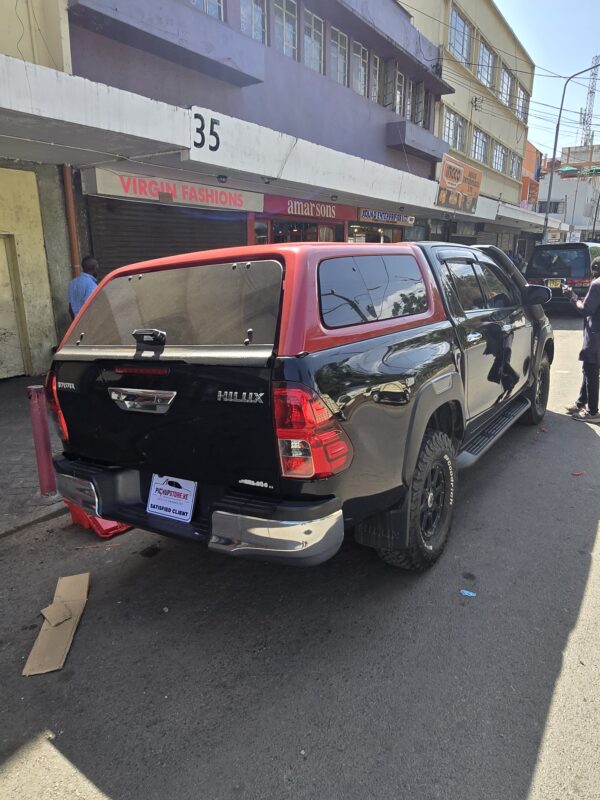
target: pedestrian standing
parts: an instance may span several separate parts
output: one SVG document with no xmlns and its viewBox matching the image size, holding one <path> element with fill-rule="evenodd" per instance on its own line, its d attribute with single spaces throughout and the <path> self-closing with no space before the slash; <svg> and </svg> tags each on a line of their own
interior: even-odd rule
<svg viewBox="0 0 600 800">
<path fill-rule="evenodd" d="M 583 347 L 578 358 L 582 361 L 583 379 L 579 396 L 574 406 L 568 409 L 576 420 L 600 424 L 599 401 L 600 379 L 600 258 L 595 258 L 591 265 L 592 275 L 592 280 L 588 293 L 581 301 L 570 287 L 566 286 L 562 289 L 580 313 L 584 316 L 583 339 Z"/>
<path fill-rule="evenodd" d="M 72 319 L 78 314 L 84 304 L 94 291 L 97 285 L 97 281 L 98 261 L 93 257 L 89 255 L 83 258 L 81 266 L 82 270 L 81 274 L 71 280 L 68 287 L 68 291 L 69 311 Z"/>
</svg>

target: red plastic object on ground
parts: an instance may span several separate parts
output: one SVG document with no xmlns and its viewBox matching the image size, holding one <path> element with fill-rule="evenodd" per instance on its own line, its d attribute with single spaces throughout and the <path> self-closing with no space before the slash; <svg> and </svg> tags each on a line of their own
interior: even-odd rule
<svg viewBox="0 0 600 800">
<path fill-rule="evenodd" d="M 134 526 L 110 520 L 106 520 L 97 516 L 89 515 L 79 507 L 65 500 L 65 503 L 69 509 L 73 524 L 78 525 L 86 529 L 91 529 L 101 538 L 108 539 L 126 532 Z"/>
</svg>

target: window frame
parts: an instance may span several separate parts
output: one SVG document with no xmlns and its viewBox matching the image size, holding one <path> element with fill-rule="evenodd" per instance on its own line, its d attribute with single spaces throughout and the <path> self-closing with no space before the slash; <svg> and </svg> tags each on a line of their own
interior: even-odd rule
<svg viewBox="0 0 600 800">
<path fill-rule="evenodd" d="M 448 50 L 459 62 L 468 67 L 471 62 L 473 49 L 474 27 L 453 3 L 451 10 L 448 43 Z M 460 33 L 461 48 L 457 45 L 458 33 Z M 462 31 L 456 24 L 456 20 L 462 25 Z"/>
<path fill-rule="evenodd" d="M 515 110 L 515 112 L 518 118 L 525 124 L 527 124 L 528 120 L 530 97 L 528 93 L 520 83 L 517 83 Z"/>
<path fill-rule="evenodd" d="M 330 55 L 331 73 L 330 77 L 339 85 L 348 86 L 349 62 L 349 37 L 339 29 L 332 26 L 330 30 L 329 42 L 330 46 Z M 344 54 L 344 81 L 339 80 L 340 75 L 339 70 L 339 54 L 342 47 Z M 335 59 L 336 65 L 336 72 L 334 75 L 334 53 L 333 46 L 335 45 L 336 51 Z"/>
<path fill-rule="evenodd" d="M 297 0 L 273 0 L 273 23 L 274 37 L 273 46 L 276 51 L 294 60 L 298 60 L 298 46 L 299 42 L 298 35 L 299 10 Z M 292 51 L 288 52 L 286 33 L 286 23 L 289 17 L 294 20 L 294 41 Z M 281 50 L 277 45 L 277 12 L 281 13 L 283 25 L 283 32 L 282 41 L 283 47 Z M 294 13 L 292 14 L 288 7 L 294 6 Z"/>
<path fill-rule="evenodd" d="M 266 45 L 268 44 L 268 13 L 267 0 L 241 0 L 240 4 L 241 26 L 242 33 L 256 41 Z M 262 17 L 261 32 L 260 38 L 255 35 L 256 29 L 256 21 L 255 12 L 258 5 L 261 6 Z M 243 4 L 248 4 L 250 13 L 250 30 L 244 30 L 244 15 L 242 10 Z"/>
<path fill-rule="evenodd" d="M 510 156 L 510 176 L 515 180 L 520 181 L 522 177 L 523 158 L 519 154 L 512 152 Z M 515 171 L 514 166 L 517 162 L 519 166 L 518 170 Z"/>
<path fill-rule="evenodd" d="M 324 74 L 325 56 L 325 34 L 326 28 L 324 20 L 304 6 L 303 10 L 302 37 L 303 46 L 302 59 L 305 66 L 320 74 Z M 319 22 L 321 27 L 320 36 L 320 56 L 318 69 L 312 64 L 307 62 L 306 57 L 307 47 L 306 49 L 307 33 L 307 17 L 310 17 L 310 41 L 313 46 L 316 40 L 315 37 L 316 30 L 315 25 L 315 21 Z"/>
<path fill-rule="evenodd" d="M 474 160 L 487 165 L 489 161 L 490 141 L 490 136 L 478 127 L 474 127 L 472 132 L 471 151 L 471 158 Z M 477 134 L 481 134 L 481 140 L 483 144 L 484 154 L 483 152 L 484 158 L 479 158 L 476 153 L 476 142 Z"/>
<path fill-rule="evenodd" d="M 514 77 L 509 69 L 503 63 L 500 69 L 500 73 L 498 91 L 498 97 L 503 104 L 509 108 L 513 107 L 512 98 L 514 82 Z M 505 75 L 507 79 L 505 82 Z"/>
<path fill-rule="evenodd" d="M 350 69 L 349 82 L 350 88 L 358 94 L 364 97 L 369 97 L 369 50 L 361 42 L 353 39 L 351 44 L 350 61 Z M 355 58 L 359 59 L 358 67 L 359 71 L 358 76 L 362 85 L 358 89 L 355 83 Z M 355 48 L 360 48 L 359 53 L 355 52 Z"/>
<path fill-rule="evenodd" d="M 371 52 L 370 69 L 370 74 L 369 97 L 371 101 L 376 103 L 381 104 L 382 97 L 383 93 L 382 88 L 382 76 L 383 72 L 382 67 L 382 59 L 375 53 Z"/>
<path fill-rule="evenodd" d="M 502 173 L 506 173 L 509 149 L 501 143 L 495 140 L 493 143 L 491 164 L 492 168 Z M 499 152 L 502 155 L 501 166 L 497 166 L 497 156 Z"/>
<path fill-rule="evenodd" d="M 485 39 L 480 38 L 479 43 L 479 50 L 477 68 L 477 72 L 476 72 L 478 80 L 488 88 L 493 89 L 495 84 L 496 55 L 489 45 L 487 43 Z M 482 75 L 484 72 L 483 68 L 484 64 L 482 60 L 482 50 L 485 50 L 489 56 L 489 61 L 486 65 L 486 71 L 488 76 L 488 79 Z"/>
<path fill-rule="evenodd" d="M 451 148 L 465 154 L 466 152 L 466 135 L 468 122 L 462 115 L 446 106 L 444 106 L 444 110 L 442 134 L 441 138 L 449 144 Z M 452 128 L 452 139 L 446 138 L 446 132 L 448 127 L 447 122 L 449 117 L 453 117 Z M 457 140 L 456 135 L 457 129 L 460 133 L 460 136 Z M 462 147 L 457 146 L 462 142 Z M 456 139 L 457 144 L 453 143 Z"/>
</svg>

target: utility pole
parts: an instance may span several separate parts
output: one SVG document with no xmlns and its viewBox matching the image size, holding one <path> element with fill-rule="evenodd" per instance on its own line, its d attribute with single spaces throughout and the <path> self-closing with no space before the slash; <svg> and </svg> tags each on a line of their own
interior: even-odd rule
<svg viewBox="0 0 600 800">
<path fill-rule="evenodd" d="M 568 77 L 565 82 L 563 89 L 555 133 L 552 162 L 552 170 L 550 171 L 548 193 L 545 217 L 544 222 L 542 238 L 542 242 L 546 242 L 549 216 L 549 205 L 551 201 L 554 171 L 560 126 L 566 92 L 569 82 L 579 76 L 593 70 L 598 70 L 598 64 L 594 63 L 589 67 L 575 73 Z"/>
</svg>

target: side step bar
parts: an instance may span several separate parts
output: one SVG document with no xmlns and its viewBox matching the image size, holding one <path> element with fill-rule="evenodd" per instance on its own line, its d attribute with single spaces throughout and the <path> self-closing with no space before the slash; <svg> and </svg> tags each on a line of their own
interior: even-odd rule
<svg viewBox="0 0 600 800">
<path fill-rule="evenodd" d="M 464 447 L 459 453 L 456 460 L 459 470 L 473 466 L 492 446 L 512 424 L 530 408 L 531 403 L 527 398 L 520 396 L 513 401 L 479 433 L 475 437 L 468 441 Z"/>
</svg>

